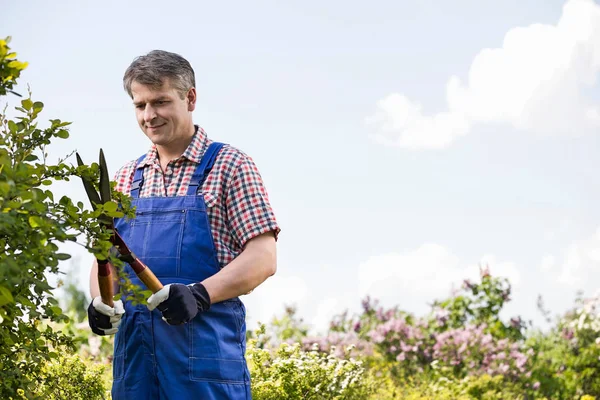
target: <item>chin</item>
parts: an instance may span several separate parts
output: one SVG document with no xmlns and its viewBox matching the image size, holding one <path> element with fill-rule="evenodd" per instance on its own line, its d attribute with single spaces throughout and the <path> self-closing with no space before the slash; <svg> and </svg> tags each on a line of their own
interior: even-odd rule
<svg viewBox="0 0 600 400">
<path fill-rule="evenodd" d="M 159 141 L 164 141 L 164 137 L 165 138 L 170 135 L 166 134 L 169 132 L 162 131 L 162 129 L 158 131 L 159 132 L 155 131 L 145 130 L 144 132 L 149 139 L 154 142 Z"/>
</svg>

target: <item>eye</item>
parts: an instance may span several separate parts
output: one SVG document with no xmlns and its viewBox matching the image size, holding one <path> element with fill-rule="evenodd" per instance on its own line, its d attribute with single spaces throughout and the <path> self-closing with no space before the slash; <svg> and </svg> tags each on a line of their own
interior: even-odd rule
<svg viewBox="0 0 600 400">
<path fill-rule="evenodd" d="M 135 108 L 140 110 L 145 108 L 145 105 L 143 104 L 138 104 L 134 106 L 136 107 Z"/>
</svg>

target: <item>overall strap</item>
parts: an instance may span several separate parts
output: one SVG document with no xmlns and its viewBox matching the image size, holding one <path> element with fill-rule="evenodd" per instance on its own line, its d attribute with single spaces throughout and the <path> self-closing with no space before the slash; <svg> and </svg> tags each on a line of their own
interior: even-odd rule
<svg viewBox="0 0 600 400">
<path fill-rule="evenodd" d="M 202 158 L 200 163 L 196 169 L 190 181 L 190 182 L 187 194 L 188 196 L 193 195 L 195 196 L 200 188 L 201 188 L 206 178 L 210 172 L 213 166 L 218 154 L 221 149 L 225 144 L 217 142 L 213 142 L 208 148 Z"/>
<path fill-rule="evenodd" d="M 143 165 L 141 168 L 139 165 L 145 158 L 147 154 L 143 154 L 136 162 L 136 168 L 131 188 L 130 195 L 133 198 L 139 198 L 139 196 L 143 182 Z"/>
</svg>

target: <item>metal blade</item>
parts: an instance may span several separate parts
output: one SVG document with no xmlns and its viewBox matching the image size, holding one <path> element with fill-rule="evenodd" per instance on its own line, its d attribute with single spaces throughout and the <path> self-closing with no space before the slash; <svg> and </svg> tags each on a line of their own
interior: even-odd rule
<svg viewBox="0 0 600 400">
<path fill-rule="evenodd" d="M 108 172 L 107 166 L 103 151 L 104 150 L 100 149 L 100 158 L 99 162 L 100 168 L 100 195 L 103 203 L 111 201 L 111 193 L 110 178 Z"/>
<path fill-rule="evenodd" d="M 83 184 L 86 192 L 91 203 L 93 208 L 96 209 L 97 208 L 96 204 L 100 204 L 101 202 L 100 197 L 98 193 L 92 183 L 88 180 L 82 177 Z M 82 160 L 78 153 L 76 153 L 77 162 L 79 166 L 85 165 Z"/>
</svg>

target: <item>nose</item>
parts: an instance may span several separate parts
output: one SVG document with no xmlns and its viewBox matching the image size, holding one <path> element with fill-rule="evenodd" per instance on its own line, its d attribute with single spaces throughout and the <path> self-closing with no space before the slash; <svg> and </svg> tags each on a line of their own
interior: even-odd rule
<svg viewBox="0 0 600 400">
<path fill-rule="evenodd" d="M 144 110 L 144 116 L 143 114 L 144 121 L 145 123 L 149 123 L 154 119 L 157 117 L 154 107 L 151 106 L 153 105 L 147 104 Z"/>
</svg>

